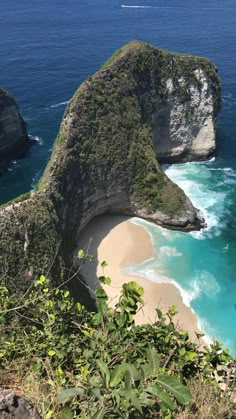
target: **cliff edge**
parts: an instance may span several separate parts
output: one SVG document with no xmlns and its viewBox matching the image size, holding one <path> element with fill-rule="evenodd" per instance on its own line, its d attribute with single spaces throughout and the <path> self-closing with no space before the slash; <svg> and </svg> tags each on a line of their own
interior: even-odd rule
<svg viewBox="0 0 236 419">
<path fill-rule="evenodd" d="M 121 48 L 96 74 L 81 85 L 71 100 L 64 115 L 59 133 L 54 145 L 52 156 L 38 186 L 38 191 L 22 202 L 5 206 L 0 213 L 0 228 L 2 240 L 0 244 L 0 260 L 3 267 L 5 262 L 5 276 L 11 277 L 19 275 L 19 266 L 29 280 L 42 272 L 59 281 L 70 268 L 70 274 L 79 233 L 94 216 L 104 213 L 115 213 L 141 217 L 166 227 L 188 231 L 202 228 L 203 222 L 200 215 L 183 191 L 166 176 L 159 165 L 159 161 L 184 161 L 195 158 L 201 159 L 211 155 L 215 148 L 215 129 L 216 117 L 220 104 L 220 87 L 215 66 L 207 59 L 186 55 L 181 55 L 157 49 L 147 44 L 135 41 Z"/>
<path fill-rule="evenodd" d="M 7 92 L 4 89 L 0 88 L 0 173 L 6 168 L 10 161 L 12 159 L 20 157 L 24 154 L 32 142 L 29 138 L 27 132 L 26 124 L 23 119 L 20 113 L 17 105 L 13 97 Z"/>
</svg>

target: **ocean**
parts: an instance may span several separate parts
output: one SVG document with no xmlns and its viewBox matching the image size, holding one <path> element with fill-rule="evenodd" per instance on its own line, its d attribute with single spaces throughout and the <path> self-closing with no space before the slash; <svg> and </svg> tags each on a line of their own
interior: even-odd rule
<svg viewBox="0 0 236 419">
<path fill-rule="evenodd" d="M 29 0 L 12 0 L 1 4 L 0 25 L 0 83 L 14 95 L 28 126 L 29 133 L 38 140 L 23 160 L 14 160 L 7 171 L 0 178 L 0 203 L 4 203 L 18 195 L 33 189 L 42 174 L 50 155 L 53 143 L 59 128 L 61 119 L 68 101 L 82 81 L 97 70 L 114 51 L 129 40 L 137 39 L 151 43 L 159 47 L 208 57 L 217 64 L 222 82 L 222 110 L 219 116 L 218 133 L 218 151 L 215 159 L 202 163 L 190 163 L 165 167 L 167 175 L 184 189 L 195 205 L 203 211 L 208 224 L 205 230 L 188 234 L 171 231 L 140 221 L 150 233 L 156 250 L 155 258 L 131 269 L 138 274 L 156 281 L 164 281 L 168 278 L 179 287 L 185 302 L 196 312 L 201 326 L 205 333 L 223 342 L 232 352 L 236 352 L 236 188 L 236 154 L 235 150 L 236 130 L 236 7 L 235 0 L 186 0 L 69 0 L 43 0 L 36 2 Z"/>
</svg>

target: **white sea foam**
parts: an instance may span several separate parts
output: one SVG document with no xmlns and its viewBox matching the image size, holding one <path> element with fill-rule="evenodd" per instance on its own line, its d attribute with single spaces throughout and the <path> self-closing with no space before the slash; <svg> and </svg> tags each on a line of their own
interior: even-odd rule
<svg viewBox="0 0 236 419">
<path fill-rule="evenodd" d="M 132 6 L 126 5 L 121 5 L 122 8 L 156 8 L 158 7 L 150 6 L 146 6 L 132 5 L 134 6 L 130 5 Z"/>
<path fill-rule="evenodd" d="M 196 208 L 199 208 L 207 224 L 206 228 L 196 232 L 191 233 L 192 236 L 198 239 L 202 239 L 209 237 L 217 236 L 221 234 L 221 230 L 223 225 L 221 219 L 223 216 L 225 210 L 224 205 L 224 201 L 227 195 L 227 191 L 212 190 L 208 183 L 213 175 L 214 169 L 218 169 L 227 175 L 234 173 L 230 167 L 222 168 L 212 168 L 204 163 L 196 165 L 196 163 L 188 163 L 184 165 L 173 165 L 168 167 L 165 171 L 168 177 L 180 186 L 191 200 L 193 204 Z M 223 183 L 225 183 L 225 179 L 223 179 Z"/>
<path fill-rule="evenodd" d="M 125 269 L 125 273 L 129 275 L 135 276 L 139 276 L 153 282 L 158 283 L 169 283 L 174 285 L 179 291 L 181 295 L 184 304 L 189 307 L 191 308 L 190 303 L 194 297 L 194 294 L 183 289 L 174 279 L 170 278 L 169 278 L 159 271 L 158 271 L 153 267 L 150 264 L 148 267 L 144 267 L 140 266 L 138 268 L 136 267 L 126 267 Z"/>
<path fill-rule="evenodd" d="M 36 175 L 32 177 L 31 188 L 31 192 L 34 192 L 40 177 L 41 172 L 39 171 L 35 174 Z"/>
<path fill-rule="evenodd" d="M 68 101 L 64 101 L 54 104 L 50 105 L 50 108 L 56 108 L 60 106 L 66 105 L 70 102 Z"/>
<path fill-rule="evenodd" d="M 36 143 L 37 141 L 39 145 L 43 145 L 43 139 L 41 137 L 37 136 L 30 135 L 30 138 L 36 141 Z"/>
<path fill-rule="evenodd" d="M 137 267 L 131 266 L 125 269 L 126 274 L 137 276 L 150 280 L 156 283 L 169 283 L 174 285 L 179 291 L 181 295 L 183 302 L 186 306 L 191 307 L 191 302 L 197 298 L 202 294 L 206 295 L 212 299 L 220 292 L 220 287 L 214 275 L 206 271 L 202 271 L 196 272 L 196 275 L 194 279 L 189 281 L 189 288 L 185 289 L 179 285 L 179 283 L 172 278 L 167 277 L 161 270 L 158 265 L 157 261 L 154 262 L 147 265 L 149 266 L 143 266 L 143 263 Z"/>
<path fill-rule="evenodd" d="M 131 217 L 131 222 L 137 225 L 141 226 L 145 228 L 145 224 L 147 226 L 153 226 L 153 224 L 143 219 L 141 219 L 137 217 L 133 217 L 132 219 Z M 155 249 L 155 245 L 153 236 L 148 229 L 147 227 L 146 229 L 145 229 L 149 236 L 153 246 L 154 251 Z"/>
<path fill-rule="evenodd" d="M 233 172 L 233 169 L 229 167 L 225 167 L 227 168 L 209 168 L 210 171 L 217 171 L 222 172 L 220 171 L 228 173 L 229 172 Z"/>
<path fill-rule="evenodd" d="M 178 251 L 175 247 L 165 246 L 163 246 L 161 247 L 159 252 L 160 256 L 177 257 L 183 256 L 182 255 L 182 253 Z"/>
<path fill-rule="evenodd" d="M 193 8 L 182 7 L 174 6 L 159 6 L 141 5 L 121 5 L 122 8 L 145 8 L 164 9 L 172 9 L 181 11 L 182 10 L 195 10 L 199 11 L 199 10 L 218 11 L 235 11 L 236 13 L 236 8 L 213 8 L 209 7 Z"/>
</svg>

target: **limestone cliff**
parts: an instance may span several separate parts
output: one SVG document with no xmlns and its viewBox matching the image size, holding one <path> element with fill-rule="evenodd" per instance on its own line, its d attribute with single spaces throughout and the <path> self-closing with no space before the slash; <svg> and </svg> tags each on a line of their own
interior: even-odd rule
<svg viewBox="0 0 236 419">
<path fill-rule="evenodd" d="M 184 74 L 176 80 L 172 77 L 166 79 L 166 95 L 159 98 L 156 109 L 152 117 L 153 131 L 153 139 L 159 161 L 170 162 L 180 162 L 201 160 L 205 160 L 211 156 L 214 152 L 216 147 L 216 119 L 220 104 L 220 86 L 217 77 L 216 71 L 212 65 L 206 61 L 202 61 L 201 65 L 191 69 L 191 74 Z"/>
<path fill-rule="evenodd" d="M 26 124 L 23 119 L 20 113 L 17 105 L 13 97 L 7 92 L 3 89 L 0 88 L 0 174 L 8 164 L 10 160 L 22 156 L 29 146 L 30 146 L 31 142 L 28 137 L 27 133 Z"/>
<path fill-rule="evenodd" d="M 163 226 L 188 231 L 202 227 L 202 221 L 197 211 L 181 189 L 167 178 L 158 163 L 159 151 L 161 159 L 171 159 L 179 153 L 179 158 L 198 154 L 198 158 L 206 157 L 206 149 L 201 146 L 203 133 L 206 121 L 211 120 L 214 131 L 216 116 L 220 101 L 220 89 L 215 67 L 206 59 L 185 55 L 180 55 L 161 50 L 140 42 L 132 42 L 121 49 L 92 77 L 82 84 L 71 100 L 64 115 L 59 134 L 55 143 L 52 157 L 38 186 L 38 191 L 22 202 L 12 204 L 2 209 L 0 215 L 0 233 L 4 239 L 0 243 L 0 260 L 5 277 L 14 277 L 21 272 L 29 279 L 40 273 L 48 274 L 58 281 L 69 271 L 70 276 L 73 271 L 73 258 L 79 232 L 95 215 L 106 213 L 115 213 L 139 216 Z M 213 111 L 203 116 L 209 93 Z M 183 125 L 183 130 L 177 127 L 177 118 L 182 108 L 178 123 Z M 165 133 L 169 146 L 163 149 Z M 197 135 L 201 140 L 195 147 Z M 174 139 L 174 125 L 177 133 Z M 199 131 L 192 129 L 199 126 Z M 176 142 L 172 148 L 171 141 Z"/>
</svg>

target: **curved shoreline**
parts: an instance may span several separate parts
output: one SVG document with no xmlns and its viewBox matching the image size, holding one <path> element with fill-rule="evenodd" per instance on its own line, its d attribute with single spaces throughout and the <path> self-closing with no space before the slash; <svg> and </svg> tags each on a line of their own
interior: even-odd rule
<svg viewBox="0 0 236 419">
<path fill-rule="evenodd" d="M 136 314 L 136 320 L 137 324 L 153 323 L 157 319 L 156 308 L 160 308 L 163 312 L 167 312 L 168 308 L 173 305 L 177 305 L 178 313 L 175 317 L 177 326 L 181 329 L 188 330 L 190 337 L 193 341 L 197 341 L 195 332 L 201 333 L 199 325 L 198 319 L 192 308 L 184 304 L 180 291 L 173 283 L 158 283 L 148 279 L 135 275 L 127 274 L 126 269 L 131 266 L 139 264 L 154 256 L 154 248 L 150 233 L 146 230 L 144 226 L 136 224 L 129 217 L 104 215 L 97 217 L 91 221 L 81 234 L 78 245 L 79 248 L 89 248 L 89 253 L 93 255 L 100 263 L 94 262 L 92 263 L 86 262 L 82 269 L 83 274 L 89 282 L 98 275 L 105 275 L 111 277 L 113 283 L 109 286 L 104 286 L 110 300 L 110 305 L 114 307 L 118 300 L 120 291 L 124 283 L 134 280 L 144 288 L 144 307 Z M 104 271 L 100 264 L 104 259 L 108 264 Z M 205 337 L 203 344 L 209 343 L 208 337 Z"/>
</svg>

